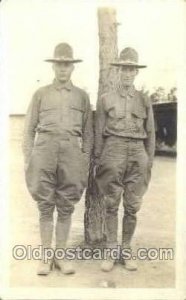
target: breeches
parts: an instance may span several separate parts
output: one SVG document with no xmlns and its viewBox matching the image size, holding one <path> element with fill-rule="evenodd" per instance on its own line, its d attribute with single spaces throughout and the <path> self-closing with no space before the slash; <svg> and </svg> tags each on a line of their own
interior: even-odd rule
<svg viewBox="0 0 186 300">
<path fill-rule="evenodd" d="M 121 198 L 123 192 L 123 205 L 127 214 L 135 214 L 140 208 L 143 194 L 144 194 L 148 186 L 147 170 L 148 156 L 145 150 L 143 140 L 137 140 L 135 139 L 112 136 L 106 139 L 97 171 L 96 180 L 100 193 L 104 197 L 106 210 L 110 212 L 112 215 L 116 215 L 117 213 Z"/>
<path fill-rule="evenodd" d="M 86 154 L 81 152 L 77 137 L 66 138 L 56 137 L 51 135 L 50 137 L 45 134 L 40 135 L 32 152 L 26 172 L 26 183 L 29 191 L 33 199 L 37 201 L 38 206 L 40 213 L 41 220 L 52 220 L 55 207 L 57 208 L 59 219 L 64 219 L 69 217 L 73 213 L 75 204 L 79 201 L 86 186 L 87 182 L 88 165 L 85 156 Z"/>
</svg>

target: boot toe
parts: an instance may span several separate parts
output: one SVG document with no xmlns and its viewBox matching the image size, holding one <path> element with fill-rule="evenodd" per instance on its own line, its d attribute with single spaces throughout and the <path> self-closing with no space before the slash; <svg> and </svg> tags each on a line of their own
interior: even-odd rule
<svg viewBox="0 0 186 300">
<path fill-rule="evenodd" d="M 137 271 L 137 266 L 136 262 L 135 262 L 131 260 L 125 260 L 124 263 L 124 268 L 129 271 Z"/>
<path fill-rule="evenodd" d="M 37 271 L 37 275 L 41 275 L 46 276 L 51 272 L 52 268 L 52 262 L 44 262 L 42 259 L 39 263 L 39 265 Z"/>
<path fill-rule="evenodd" d="M 106 259 L 108 260 L 104 260 L 101 265 L 101 270 L 104 272 L 109 272 L 113 269 L 115 261 L 110 259 Z"/>
<path fill-rule="evenodd" d="M 55 267 L 62 272 L 62 273 L 66 275 L 70 275 L 75 273 L 75 269 L 70 261 L 68 261 L 64 259 L 62 260 L 57 260 L 56 258 L 55 263 Z"/>
</svg>

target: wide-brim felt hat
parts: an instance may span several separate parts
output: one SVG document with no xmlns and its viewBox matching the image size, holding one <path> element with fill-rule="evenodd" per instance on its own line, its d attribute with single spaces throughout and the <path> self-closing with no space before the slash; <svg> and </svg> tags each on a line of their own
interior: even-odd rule
<svg viewBox="0 0 186 300">
<path fill-rule="evenodd" d="M 50 62 L 53 63 L 57 62 L 61 62 L 78 63 L 83 61 L 80 59 L 75 59 L 73 56 L 73 50 L 71 46 L 69 44 L 65 43 L 59 43 L 55 48 L 53 58 L 51 58 L 45 59 L 46 62 Z"/>
<path fill-rule="evenodd" d="M 138 54 L 136 50 L 132 48 L 128 47 L 124 49 L 123 49 L 120 54 L 119 59 L 114 62 L 109 63 L 114 66 L 132 66 L 138 68 L 145 68 L 148 66 L 141 64 L 139 64 L 138 61 Z"/>
</svg>

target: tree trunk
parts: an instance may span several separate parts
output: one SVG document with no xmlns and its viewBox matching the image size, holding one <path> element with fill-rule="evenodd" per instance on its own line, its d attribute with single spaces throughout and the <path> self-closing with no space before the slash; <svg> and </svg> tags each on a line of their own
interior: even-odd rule
<svg viewBox="0 0 186 300">
<path fill-rule="evenodd" d="M 115 9 L 111 8 L 99 8 L 98 11 L 99 42 L 99 53 L 100 69 L 99 80 L 98 101 L 103 93 L 107 92 L 115 88 L 117 74 L 116 69 L 111 66 L 110 63 L 116 60 L 118 54 L 117 43 L 117 28 L 116 13 Z M 86 192 L 85 205 L 86 206 L 84 218 L 85 238 L 86 244 L 93 245 L 101 244 L 105 240 L 104 229 L 104 219 L 105 219 L 103 202 L 99 194 L 94 178 L 94 156 L 92 155 L 90 167 L 89 179 L 88 184 L 88 188 Z"/>
</svg>

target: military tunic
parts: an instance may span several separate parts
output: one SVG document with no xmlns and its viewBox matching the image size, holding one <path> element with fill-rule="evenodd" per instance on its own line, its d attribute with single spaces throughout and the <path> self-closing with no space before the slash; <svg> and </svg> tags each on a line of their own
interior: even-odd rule
<svg viewBox="0 0 186 300">
<path fill-rule="evenodd" d="M 99 190 L 104 199 L 106 210 L 106 215 L 107 237 L 108 247 L 114 247 L 117 243 L 118 209 L 122 193 L 124 209 L 122 241 L 123 245 L 129 246 L 136 224 L 136 214 L 141 205 L 142 197 L 146 190 L 148 185 L 150 168 L 152 164 L 153 160 L 155 144 L 155 137 L 153 113 L 151 103 L 148 97 L 141 92 L 136 90 L 133 85 L 127 92 L 119 88 L 114 92 L 108 93 L 103 95 L 97 104 L 95 136 L 95 155 L 99 161 L 97 169 L 96 180 Z"/>
<path fill-rule="evenodd" d="M 33 198 L 37 201 L 40 212 L 41 221 L 47 221 L 52 220 L 55 206 L 57 207 L 58 214 L 58 218 L 62 220 L 72 214 L 75 205 L 80 199 L 87 183 L 88 163 L 89 157 L 92 147 L 93 138 L 92 127 L 92 114 L 88 95 L 82 90 L 76 87 L 69 81 L 64 87 L 55 80 L 52 84 L 46 86 L 39 89 L 34 95 L 28 110 L 25 123 L 25 127 L 23 143 L 23 149 L 26 167 L 25 171 L 27 187 Z"/>
</svg>

